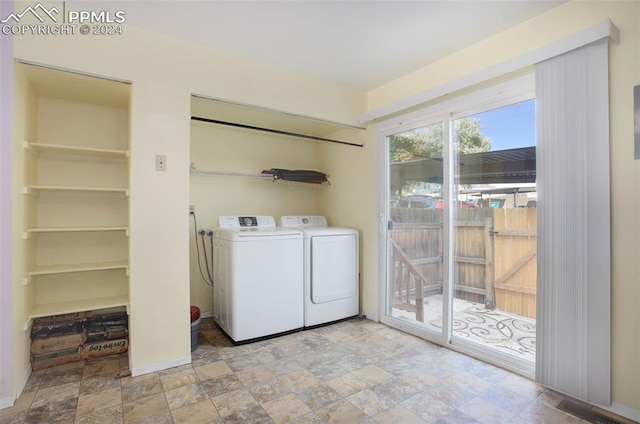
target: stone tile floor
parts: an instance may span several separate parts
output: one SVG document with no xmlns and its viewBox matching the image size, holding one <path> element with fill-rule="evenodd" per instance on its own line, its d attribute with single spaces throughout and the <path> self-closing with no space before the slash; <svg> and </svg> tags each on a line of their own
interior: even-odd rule
<svg viewBox="0 0 640 424">
<path fill-rule="evenodd" d="M 127 354 L 73 363 L 33 372 L 24 391 L 14 406 L 0 411 L 0 423 L 10 423 L 225 423 L 274 423 L 278 424 L 329 423 L 403 424 L 420 423 L 587 423 L 554 408 L 562 398 L 524 378 L 366 319 L 355 319 L 250 344 L 233 346 L 211 319 L 203 319 L 200 328 L 199 346 L 192 354 L 191 364 L 135 377 L 114 378 L 120 371 L 128 369 Z"/>
</svg>

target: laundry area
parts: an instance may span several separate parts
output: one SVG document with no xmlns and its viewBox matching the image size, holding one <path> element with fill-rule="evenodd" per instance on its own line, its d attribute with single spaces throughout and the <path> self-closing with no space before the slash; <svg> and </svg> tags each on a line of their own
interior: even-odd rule
<svg viewBox="0 0 640 424">
<path fill-rule="evenodd" d="M 464 8 L 449 2 L 321 2 L 33 2 L 0 0 L 0 140 L 0 422 L 253 422 L 299 423 L 304 422 L 459 422 L 468 416 L 480 422 L 579 422 L 556 409 L 562 392 L 635 422 L 640 420 L 639 346 L 630 335 L 638 334 L 638 219 L 631 205 L 639 203 L 638 159 L 634 161 L 634 89 L 640 97 L 640 2 L 468 2 Z M 514 147 L 480 131 L 493 111 L 538 100 L 534 143 Z M 535 169 L 539 199 L 519 187 L 465 187 L 491 176 L 530 179 Z M 536 315 L 536 323 L 496 313 L 503 298 Z M 465 133 L 480 148 L 458 152 L 457 136 Z M 523 133 L 513 119 L 493 122 L 513 129 L 506 135 Z M 69 21 L 81 9 L 97 22 Z M 452 302 L 459 291 L 469 294 L 462 305 Z M 209 410 L 197 420 L 193 407 Z M 528 225 L 506 226 L 517 217 Z"/>
<path fill-rule="evenodd" d="M 190 275 L 191 303 L 199 307 L 204 318 L 212 317 L 234 343 L 242 343 L 356 316 L 360 313 L 359 229 L 346 227 L 327 207 L 327 198 L 333 187 L 332 175 L 326 171 L 321 154 L 322 149 L 362 150 L 362 145 L 348 136 L 364 130 L 300 116 L 284 115 L 276 111 L 197 96 L 192 96 L 190 175 Z M 311 265 L 311 242 L 316 252 L 325 249 L 324 258 Z M 346 248 L 334 248 L 345 243 L 335 236 L 348 237 Z M 311 279 L 321 282 L 312 289 Z M 330 242 L 322 247 L 320 240 Z"/>
</svg>

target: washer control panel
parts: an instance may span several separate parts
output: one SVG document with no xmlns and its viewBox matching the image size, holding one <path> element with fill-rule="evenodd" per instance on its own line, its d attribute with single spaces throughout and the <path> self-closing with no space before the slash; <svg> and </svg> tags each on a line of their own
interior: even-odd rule
<svg viewBox="0 0 640 424">
<path fill-rule="evenodd" d="M 219 216 L 219 227 L 226 229 L 235 229 L 268 228 L 272 228 L 276 226 L 275 219 L 271 216 Z"/>
<path fill-rule="evenodd" d="M 282 216 L 279 220 L 279 225 L 283 227 L 301 228 L 308 227 L 328 227 L 327 219 L 323 216 Z"/>
</svg>

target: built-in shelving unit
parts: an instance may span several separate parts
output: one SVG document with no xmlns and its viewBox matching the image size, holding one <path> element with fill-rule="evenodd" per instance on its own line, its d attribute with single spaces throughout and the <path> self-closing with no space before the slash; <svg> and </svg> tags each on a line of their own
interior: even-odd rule
<svg viewBox="0 0 640 424">
<path fill-rule="evenodd" d="M 31 112 L 23 118 L 27 141 L 23 141 L 22 172 L 24 262 L 22 279 L 30 303 L 24 326 L 27 330 L 33 318 L 66 313 L 124 307 L 129 311 L 129 109 L 130 84 L 24 64 L 20 64 L 29 81 L 29 99 Z"/>
</svg>

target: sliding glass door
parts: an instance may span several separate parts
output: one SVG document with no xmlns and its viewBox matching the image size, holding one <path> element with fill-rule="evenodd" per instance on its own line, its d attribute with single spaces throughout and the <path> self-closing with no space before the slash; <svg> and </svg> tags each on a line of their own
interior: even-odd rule
<svg viewBox="0 0 640 424">
<path fill-rule="evenodd" d="M 388 261 L 386 295 L 386 316 L 435 336 L 443 334 L 444 285 L 443 270 L 444 227 L 442 203 L 444 174 L 443 154 L 445 127 L 443 121 L 436 121 L 390 134 L 386 138 L 387 153 L 388 196 L 386 200 L 388 237 L 387 244 Z"/>
<path fill-rule="evenodd" d="M 381 198 L 381 219 L 386 225 L 382 242 L 385 257 L 382 321 L 440 344 L 449 346 L 512 369 L 532 374 L 535 361 L 536 247 L 536 203 L 535 100 L 529 100 L 471 114 L 450 114 L 404 122 L 379 132 L 384 149 L 384 194 Z"/>
<path fill-rule="evenodd" d="M 453 281 L 451 343 L 475 351 L 479 351 L 520 368 L 533 369 L 535 358 L 536 327 L 535 323 L 536 305 L 537 194 L 535 175 L 535 101 L 531 100 L 476 114 L 453 119 L 453 229 Z"/>
</svg>

